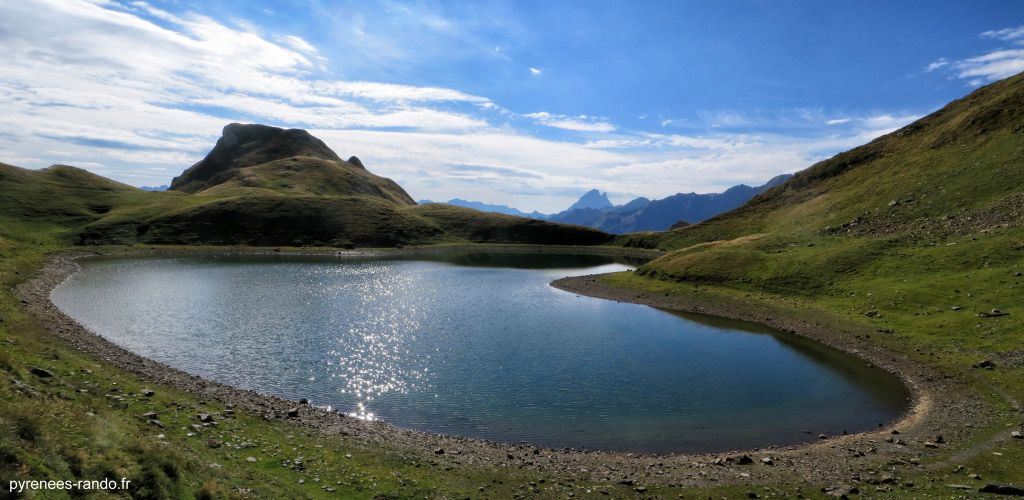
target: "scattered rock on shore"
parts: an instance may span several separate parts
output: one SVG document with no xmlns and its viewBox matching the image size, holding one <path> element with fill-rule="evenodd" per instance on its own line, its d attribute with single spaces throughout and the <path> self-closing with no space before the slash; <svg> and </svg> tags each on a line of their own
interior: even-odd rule
<svg viewBox="0 0 1024 500">
<path fill-rule="evenodd" d="M 30 367 L 30 373 L 35 376 L 41 378 L 52 378 L 53 374 L 49 371 L 45 369 L 37 367 Z"/>
<path fill-rule="evenodd" d="M 1024 488 L 1007 485 L 1001 485 L 990 483 L 979 489 L 979 492 L 984 493 L 990 493 L 1014 496 L 1024 496 Z"/>
</svg>

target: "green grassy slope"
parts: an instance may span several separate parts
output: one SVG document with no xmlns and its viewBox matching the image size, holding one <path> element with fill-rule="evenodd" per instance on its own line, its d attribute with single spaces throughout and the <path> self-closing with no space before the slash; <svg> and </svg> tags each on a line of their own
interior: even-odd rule
<svg viewBox="0 0 1024 500">
<path fill-rule="evenodd" d="M 908 126 L 799 172 L 791 180 L 757 197 L 744 206 L 701 224 L 663 234 L 652 233 L 623 237 L 623 243 L 672 249 L 762 233 L 783 234 L 796 237 L 830 235 L 873 236 L 900 234 L 919 239 L 980 231 L 985 220 L 995 224 L 1010 222 L 1019 211 L 1024 175 L 1022 148 L 1024 138 L 1024 77 L 1019 75 L 985 87 Z M 972 223 L 970 216 L 982 219 Z"/>
<path fill-rule="evenodd" d="M 628 235 L 619 239 L 621 244 L 659 247 L 673 251 L 629 273 L 605 276 L 604 281 L 623 287 L 685 296 L 724 297 L 767 303 L 798 315 L 808 310 L 880 332 L 873 341 L 964 380 L 998 405 L 1024 400 L 1024 74 L 989 85 L 900 130 L 815 165 L 736 210 L 697 225 L 669 232 Z M 966 466 L 990 470 L 989 478 L 1024 484 L 1024 448 L 1019 440 L 1009 440 L 1000 447 L 977 455 Z M 1007 421 L 984 433 L 1006 433 L 1023 425 L 1021 421 Z M 977 370 L 972 365 L 985 359 L 995 362 L 995 370 Z M 1010 315 L 990 317 L 993 308 Z"/>
<path fill-rule="evenodd" d="M 284 246 L 384 247 L 449 243 L 506 243 L 580 245 L 596 245 L 611 242 L 612 236 L 590 228 L 551 223 L 443 205 L 432 207 L 402 206 L 371 196 L 330 196 L 286 195 L 257 191 L 234 196 L 214 197 L 195 195 L 181 205 L 149 205 L 125 208 L 73 230 L 73 241 L 78 244 L 182 244 Z"/>
<path fill-rule="evenodd" d="M 146 192 L 72 167 L 57 166 L 37 171 L 0 164 L 0 235 L 49 233 L 61 242 L 74 245 L 123 244 L 146 244 L 374 247 L 452 243 L 513 243 L 575 245 L 595 245 L 609 242 L 613 237 L 594 229 L 508 216 L 443 205 L 417 207 L 398 185 L 345 162 L 326 161 L 311 157 L 292 157 L 234 170 L 225 175 L 222 183 L 195 194 L 174 191 Z"/>
<path fill-rule="evenodd" d="M 330 161 L 308 156 L 293 156 L 231 171 L 219 184 L 197 193 L 201 196 L 220 197 L 248 193 L 255 189 L 283 194 L 326 196 L 349 196 L 356 195 L 379 198 L 400 205 L 416 205 L 411 197 L 394 181 L 373 174 L 364 169 L 343 161 Z"/>
<path fill-rule="evenodd" d="M 943 254 L 967 270 L 977 265 L 1014 265 L 1021 256 L 1012 249 L 1024 219 L 1024 77 L 1019 76 L 990 85 L 921 120 L 859 148 L 838 155 L 797 174 L 792 180 L 758 197 L 745 206 L 701 224 L 647 238 L 658 247 L 678 250 L 640 269 L 641 275 L 688 281 L 703 281 L 777 288 L 805 294 L 825 292 L 847 279 L 863 279 L 859 272 L 879 265 L 887 258 L 911 253 L 920 257 Z M 994 238 L 1008 241 L 1002 252 L 987 247 Z M 957 246 L 940 250 L 938 246 Z"/>
<path fill-rule="evenodd" d="M 551 245 L 598 245 L 612 242 L 613 236 L 589 227 L 554 223 L 495 213 L 483 212 L 468 208 L 442 204 L 427 204 L 408 208 L 407 212 L 417 215 L 431 221 L 441 227 L 448 236 L 457 240 L 478 243 L 517 243 Z"/>
<path fill-rule="evenodd" d="M 367 171 L 355 156 L 346 162 L 308 132 L 255 125 L 230 124 L 209 155 L 176 179 L 179 190 L 149 193 L 66 165 L 36 171 L 0 164 L 0 235 L 45 233 L 71 245 L 134 244 L 377 247 L 453 243 L 515 243 L 573 245 L 596 245 L 612 241 L 609 235 L 593 229 L 513 217 L 448 206 L 419 207 L 397 183 Z"/>
</svg>

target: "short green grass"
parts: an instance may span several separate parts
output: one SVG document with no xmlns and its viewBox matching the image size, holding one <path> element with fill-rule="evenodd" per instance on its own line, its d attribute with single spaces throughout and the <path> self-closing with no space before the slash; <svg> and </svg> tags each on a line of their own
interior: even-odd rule
<svg viewBox="0 0 1024 500">
<path fill-rule="evenodd" d="M 798 173 L 791 182 L 765 193 L 739 209 L 694 226 L 668 232 L 627 235 L 617 239 L 622 245 L 663 248 L 671 252 L 631 272 L 603 277 L 615 286 L 672 294 L 742 298 L 779 308 L 783 313 L 867 325 L 884 333 L 871 337 L 874 342 L 968 382 L 978 394 L 1007 410 L 1009 400 L 1024 401 L 1024 163 L 1024 74 L 986 87 L 907 127 Z M 970 457 L 962 464 L 990 480 L 1024 485 L 1024 442 L 1013 440 Z M 979 442 L 1024 425 L 1019 413 L 976 435 Z M 997 362 L 996 370 L 976 370 L 970 366 L 986 358 Z M 964 483 L 955 476 L 927 478 L 930 482 Z M 956 491 L 940 484 L 930 493 L 949 495 Z M 985 317 L 993 309 L 1011 313 L 1007 316 Z"/>
</svg>

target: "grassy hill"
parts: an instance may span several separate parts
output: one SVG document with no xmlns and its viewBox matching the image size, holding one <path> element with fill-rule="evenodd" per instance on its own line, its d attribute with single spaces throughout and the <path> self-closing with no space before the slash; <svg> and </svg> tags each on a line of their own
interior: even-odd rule
<svg viewBox="0 0 1024 500">
<path fill-rule="evenodd" d="M 742 207 L 714 218 L 703 224 L 658 236 L 647 242 L 663 248 L 680 248 L 695 243 L 727 239 L 755 232 L 826 235 L 872 235 L 906 233 L 919 237 L 948 234 L 956 226 L 960 233 L 972 230 L 954 219 L 975 214 L 971 210 L 1009 214 L 1024 185 L 1024 171 L 1021 167 L 1022 145 L 1024 141 L 1024 75 L 1018 75 L 982 88 L 903 128 L 860 147 L 839 154 L 798 173 L 787 182 L 756 197 Z"/>
<path fill-rule="evenodd" d="M 976 332 L 977 314 L 994 308 L 1015 311 L 1024 301 L 1024 122 L 1024 74 L 989 85 L 908 126 L 804 170 L 785 183 L 757 197 L 743 207 L 699 224 L 659 234 L 628 235 L 621 243 L 675 250 L 637 270 L 637 277 L 670 282 L 715 285 L 738 290 L 753 290 L 826 301 L 837 309 L 863 317 L 868 310 L 895 316 L 882 323 L 900 320 L 920 330 L 954 322 Z M 973 360 L 980 354 L 968 351 L 983 346 L 992 352 L 1020 349 L 1020 339 L 1008 325 L 1019 325 L 1024 309 L 1003 323 L 984 323 L 1002 333 L 964 343 L 949 335 L 936 335 L 927 343 L 948 345 Z M 956 306 L 970 312 L 957 315 L 933 313 Z"/>
<path fill-rule="evenodd" d="M 1024 219 L 1024 76 L 1018 76 L 981 89 L 904 128 L 808 168 L 740 208 L 699 224 L 661 234 L 638 235 L 621 239 L 624 243 L 678 250 L 641 269 L 641 275 L 689 281 L 725 282 L 771 287 L 789 287 L 807 294 L 827 288 L 844 276 L 852 276 L 862 268 L 907 249 L 931 252 L 967 237 L 954 252 L 969 254 L 980 244 L 978 237 L 1013 239 Z"/>
<path fill-rule="evenodd" d="M 146 192 L 72 167 L 58 166 L 36 171 L 0 164 L 0 237 L 16 238 L 20 234 L 36 234 L 43 228 L 63 242 L 78 245 L 126 244 L 152 244 L 286 246 L 380 247 L 449 243 L 507 243 L 589 245 L 608 243 L 613 237 L 594 229 L 501 215 L 445 205 L 419 207 L 397 183 L 369 172 L 355 156 L 345 161 L 307 132 L 256 125 L 230 124 L 207 157 L 181 174 L 167 192 Z"/>
<path fill-rule="evenodd" d="M 373 174 L 362 168 L 345 161 L 330 161 L 308 156 L 293 156 L 231 171 L 217 184 L 196 194 L 200 196 L 219 197 L 247 194 L 260 191 L 287 194 L 318 196 L 348 196 L 357 195 L 378 198 L 400 205 L 416 205 L 410 196 L 394 181 Z"/>
<path fill-rule="evenodd" d="M 766 305 L 784 316 L 829 318 L 871 333 L 871 341 L 961 381 L 1002 411 L 1016 416 L 1015 402 L 1024 400 L 1024 113 L 1024 74 L 988 85 L 899 130 L 810 167 L 739 208 L 699 224 L 667 232 L 625 235 L 620 244 L 660 248 L 672 251 L 632 272 L 603 276 L 601 281 L 618 287 L 705 301 L 717 298 Z M 971 470 L 989 471 L 987 479 L 1024 484 L 1024 448 L 1006 435 L 1023 424 L 1017 416 L 975 434 L 978 441 L 955 462 Z M 943 471 L 927 481 L 961 481 Z M 992 371 L 971 368 L 983 360 L 994 363 Z"/>
<path fill-rule="evenodd" d="M 305 156 L 335 162 L 341 162 L 341 158 L 324 143 L 304 130 L 296 129 L 283 129 L 264 125 L 231 123 L 224 127 L 222 134 L 212 150 L 201 160 L 173 179 L 169 189 L 173 190 L 194 193 L 218 184 L 236 174 L 238 169 L 244 168 L 290 157 Z"/>
</svg>

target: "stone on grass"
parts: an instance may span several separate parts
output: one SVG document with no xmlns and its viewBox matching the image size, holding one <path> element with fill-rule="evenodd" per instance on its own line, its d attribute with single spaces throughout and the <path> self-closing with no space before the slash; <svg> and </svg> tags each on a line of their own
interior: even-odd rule
<svg viewBox="0 0 1024 500">
<path fill-rule="evenodd" d="M 30 373 L 35 376 L 41 378 L 52 378 L 53 374 L 49 371 L 45 369 L 37 367 L 30 367 Z"/>
<path fill-rule="evenodd" d="M 1006 485 L 1001 485 L 990 483 L 979 489 L 979 492 L 984 493 L 991 493 L 1003 495 L 1020 496 L 1024 496 L 1024 488 Z"/>
</svg>

